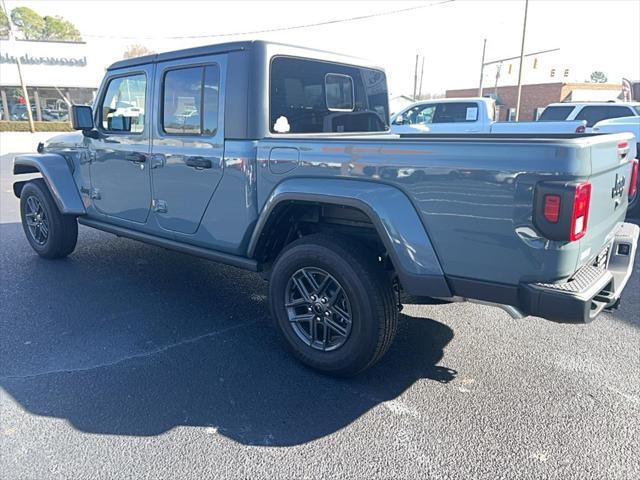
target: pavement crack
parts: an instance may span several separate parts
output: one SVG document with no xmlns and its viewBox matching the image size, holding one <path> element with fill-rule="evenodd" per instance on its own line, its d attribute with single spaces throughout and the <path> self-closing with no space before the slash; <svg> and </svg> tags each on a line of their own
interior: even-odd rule
<svg viewBox="0 0 640 480">
<path fill-rule="evenodd" d="M 118 365 L 133 360 L 154 356 L 175 348 L 194 343 L 209 338 L 224 334 L 228 332 L 249 326 L 258 322 L 259 318 L 210 332 L 191 338 L 189 338 L 148 351 L 123 357 L 113 361 L 100 364 L 83 367 L 64 369 L 57 369 L 19 375 L 0 376 L 0 381 L 9 380 L 16 380 L 31 379 L 51 375 L 76 373 L 89 371 L 102 368 L 106 368 Z"/>
</svg>

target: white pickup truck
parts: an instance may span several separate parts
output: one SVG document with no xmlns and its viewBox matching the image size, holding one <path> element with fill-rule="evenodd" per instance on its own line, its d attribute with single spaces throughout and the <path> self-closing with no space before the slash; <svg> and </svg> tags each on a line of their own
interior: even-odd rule
<svg viewBox="0 0 640 480">
<path fill-rule="evenodd" d="M 546 122 L 498 122 L 494 121 L 496 109 L 494 99 L 479 97 L 457 98 L 435 99 L 417 102 L 392 115 L 391 120 L 391 129 L 393 133 L 404 134 L 412 133 L 437 134 L 462 133 L 477 133 L 481 134 L 494 133 L 506 134 L 515 133 L 565 134 L 570 133 L 584 133 L 586 124 L 585 120 Z"/>
</svg>

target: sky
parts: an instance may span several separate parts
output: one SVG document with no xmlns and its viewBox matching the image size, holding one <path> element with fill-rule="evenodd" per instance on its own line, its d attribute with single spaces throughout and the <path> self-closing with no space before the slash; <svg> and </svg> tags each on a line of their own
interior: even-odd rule
<svg viewBox="0 0 640 480">
<path fill-rule="evenodd" d="M 418 53 L 425 58 L 422 93 L 443 92 L 447 89 L 476 87 L 479 82 L 483 39 L 487 39 L 486 61 L 520 55 L 525 0 L 457 0 L 441 3 L 437 0 L 415 1 L 185 1 L 96 0 L 74 1 L 23 1 L 5 0 L 8 10 L 22 5 L 32 8 L 42 15 L 61 15 L 75 24 L 91 47 L 92 55 L 107 65 L 121 58 L 128 45 L 141 44 L 157 52 L 236 40 L 264 39 L 323 49 L 370 59 L 386 69 L 391 95 L 413 93 L 415 57 Z M 623 78 L 640 79 L 640 0 L 530 0 L 525 52 L 559 48 L 558 52 L 540 58 L 551 65 L 571 69 L 571 80 L 585 80 L 593 70 L 603 71 L 613 83 Z M 413 10 L 364 19 L 298 29 L 242 35 L 226 35 L 246 32 L 309 24 L 408 9 Z M 485 82 L 492 85 L 495 80 L 495 67 L 485 69 Z M 524 83 L 533 83 L 536 71 L 524 69 Z M 216 37 L 171 39 L 166 37 L 202 36 L 225 35 Z"/>
</svg>

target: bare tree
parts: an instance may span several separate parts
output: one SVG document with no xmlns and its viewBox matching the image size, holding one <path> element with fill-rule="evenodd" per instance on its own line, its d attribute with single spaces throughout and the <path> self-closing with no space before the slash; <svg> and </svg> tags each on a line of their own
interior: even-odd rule
<svg viewBox="0 0 640 480">
<path fill-rule="evenodd" d="M 132 44 L 134 45 L 129 45 L 123 55 L 125 59 L 143 56 L 152 54 L 156 53 L 147 47 L 143 45 L 137 44 Z"/>
</svg>

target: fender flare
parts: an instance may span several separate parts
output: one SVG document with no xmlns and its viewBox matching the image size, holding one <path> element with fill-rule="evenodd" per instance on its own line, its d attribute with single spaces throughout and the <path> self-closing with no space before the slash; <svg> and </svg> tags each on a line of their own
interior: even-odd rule
<svg viewBox="0 0 640 480">
<path fill-rule="evenodd" d="M 86 211 L 72 173 L 65 158 L 58 154 L 46 153 L 44 154 L 30 154 L 17 156 L 14 160 L 13 171 L 14 175 L 40 173 L 53 197 L 60 212 L 69 215 L 85 215 Z M 16 181 L 13 186 L 15 194 L 18 198 L 26 181 Z"/>
<path fill-rule="evenodd" d="M 265 203 L 257 222 L 248 246 L 247 255 L 253 258 L 262 232 L 270 216 L 276 207 L 283 202 L 298 201 L 313 203 L 326 203 L 349 206 L 361 210 L 370 218 L 390 257 L 403 288 L 409 294 L 418 296 L 445 297 L 452 296 L 439 260 L 423 224 L 414 206 L 401 190 L 386 184 L 355 180 L 339 179 L 330 179 L 296 178 L 285 180 L 277 185 Z"/>
</svg>

